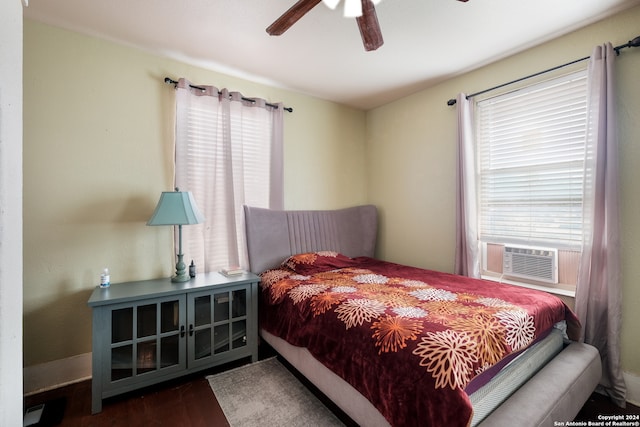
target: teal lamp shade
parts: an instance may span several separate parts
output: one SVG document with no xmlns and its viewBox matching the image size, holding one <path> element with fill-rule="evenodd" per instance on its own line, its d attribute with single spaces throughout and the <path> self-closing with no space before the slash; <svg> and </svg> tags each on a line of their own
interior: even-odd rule
<svg viewBox="0 0 640 427">
<path fill-rule="evenodd" d="M 151 226 L 166 225 L 188 225 L 201 223 L 204 221 L 204 217 L 199 210 L 195 202 L 195 200 L 191 192 L 182 192 L 177 189 L 173 192 L 162 192 L 161 196 L 154 213 L 146 224 Z"/>
<path fill-rule="evenodd" d="M 179 235 L 179 248 L 177 256 L 176 271 L 176 275 L 172 277 L 172 282 L 185 282 L 190 280 L 183 258 L 182 247 L 182 225 L 188 225 L 201 223 L 205 220 L 198 208 L 191 192 L 182 192 L 177 189 L 173 192 L 162 192 L 160 199 L 152 216 L 146 224 L 150 226 L 169 225 L 178 225 Z"/>
</svg>

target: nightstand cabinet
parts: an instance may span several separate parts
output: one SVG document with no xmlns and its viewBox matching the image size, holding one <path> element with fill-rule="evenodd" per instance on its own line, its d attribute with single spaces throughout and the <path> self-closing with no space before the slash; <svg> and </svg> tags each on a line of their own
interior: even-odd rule
<svg viewBox="0 0 640 427">
<path fill-rule="evenodd" d="M 96 288 L 88 301 L 93 313 L 92 384 L 92 414 L 102 411 L 102 399 L 245 357 L 251 356 L 252 362 L 258 358 L 257 315 L 257 289 L 260 278 L 250 273 L 229 277 L 209 272 L 184 283 L 172 283 L 170 278 L 113 284 L 108 288 Z"/>
</svg>

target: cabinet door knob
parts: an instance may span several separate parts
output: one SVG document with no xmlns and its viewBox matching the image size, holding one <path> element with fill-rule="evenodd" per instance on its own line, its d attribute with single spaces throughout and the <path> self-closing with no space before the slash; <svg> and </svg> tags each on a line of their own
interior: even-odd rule
<svg viewBox="0 0 640 427">
<path fill-rule="evenodd" d="M 182 339 L 185 335 L 185 327 L 183 324 L 180 328 L 180 336 Z"/>
<path fill-rule="evenodd" d="M 190 324 L 189 327 L 189 336 L 193 336 L 194 328 L 193 324 Z"/>
</svg>

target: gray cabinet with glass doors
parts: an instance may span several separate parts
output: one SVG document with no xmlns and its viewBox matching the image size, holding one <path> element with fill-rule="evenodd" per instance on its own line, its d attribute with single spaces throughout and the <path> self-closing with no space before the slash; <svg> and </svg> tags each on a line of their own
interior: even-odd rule
<svg viewBox="0 0 640 427">
<path fill-rule="evenodd" d="M 113 284 L 108 288 L 96 288 L 88 301 L 93 313 L 93 343 L 92 414 L 102 411 L 102 399 L 113 396 L 227 362 L 250 356 L 253 362 L 257 360 L 257 288 L 260 278 L 250 273 L 229 277 L 209 272 L 184 283 L 173 283 L 169 278 Z"/>
</svg>

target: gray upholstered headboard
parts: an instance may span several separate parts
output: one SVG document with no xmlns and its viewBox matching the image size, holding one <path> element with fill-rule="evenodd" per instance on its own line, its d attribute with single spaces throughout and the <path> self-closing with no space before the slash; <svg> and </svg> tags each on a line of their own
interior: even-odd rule
<svg viewBox="0 0 640 427">
<path fill-rule="evenodd" d="M 365 256 L 374 257 L 377 234 L 377 208 L 371 204 L 338 210 L 313 210 L 281 211 L 245 206 L 245 221 L 250 271 L 257 273 L 279 266 L 282 261 L 293 254 L 326 250 L 336 251 L 350 257 Z"/>
</svg>

